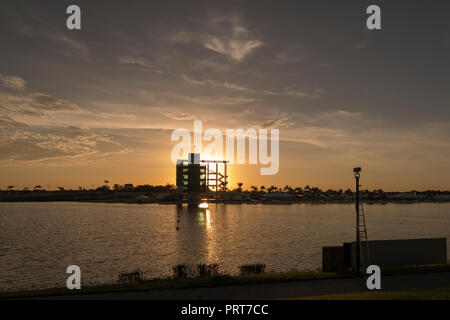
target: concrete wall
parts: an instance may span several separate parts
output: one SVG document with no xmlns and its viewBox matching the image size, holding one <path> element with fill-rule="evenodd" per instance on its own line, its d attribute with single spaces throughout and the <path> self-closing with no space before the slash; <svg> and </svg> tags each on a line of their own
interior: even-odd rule
<svg viewBox="0 0 450 320">
<path fill-rule="evenodd" d="M 425 239 L 378 240 L 368 241 L 370 259 L 369 263 L 377 265 L 381 268 L 392 268 L 396 267 L 420 265 L 443 264 L 447 263 L 447 238 L 427 238 Z M 322 247 L 322 270 L 325 272 L 340 271 L 350 268 L 356 269 L 356 242 L 344 243 L 343 246 Z M 361 249 L 366 250 L 366 245 L 363 241 Z M 361 257 L 367 256 L 364 252 Z"/>
<path fill-rule="evenodd" d="M 331 247 L 322 247 L 322 271 L 325 272 L 342 271 L 344 268 L 344 253 L 343 246 L 335 246 Z"/>
<path fill-rule="evenodd" d="M 370 264 L 374 264 L 385 268 L 418 265 L 441 264 L 447 264 L 447 243 L 446 238 L 427 238 L 425 239 L 413 239 L 391 240 L 376 240 L 368 241 L 369 252 L 370 256 Z M 352 242 L 352 265 L 356 266 L 356 242 Z M 366 247 L 364 241 L 362 244 L 362 248 L 364 251 Z"/>
</svg>

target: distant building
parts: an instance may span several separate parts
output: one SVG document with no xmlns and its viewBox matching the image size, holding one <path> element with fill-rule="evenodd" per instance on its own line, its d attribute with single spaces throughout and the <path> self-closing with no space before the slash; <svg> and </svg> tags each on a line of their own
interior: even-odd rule
<svg viewBox="0 0 450 320">
<path fill-rule="evenodd" d="M 250 194 L 249 192 L 235 191 L 230 191 L 225 195 L 224 200 L 229 201 L 246 201 L 250 200 Z"/>
<path fill-rule="evenodd" d="M 187 160 L 178 160 L 176 166 L 176 185 L 180 203 L 187 201 L 191 206 L 199 203 L 201 199 L 205 200 L 212 199 L 217 200 L 221 194 L 227 191 L 228 180 L 227 169 L 227 165 L 228 161 L 224 160 L 212 160 L 200 159 L 200 154 L 196 153 L 190 153 Z"/>
<path fill-rule="evenodd" d="M 273 199 L 295 199 L 296 197 L 296 195 L 288 193 L 278 192 L 273 192 L 262 195 L 264 198 Z"/>
<path fill-rule="evenodd" d="M 450 195 L 435 195 L 433 198 L 433 200 L 437 201 L 441 201 L 446 202 L 450 201 Z"/>
<path fill-rule="evenodd" d="M 206 192 L 207 190 L 206 179 L 207 181 L 206 172 L 206 164 L 200 164 L 200 155 L 195 153 L 191 153 L 188 160 L 178 160 L 176 167 L 176 180 L 177 190 L 180 192 Z"/>
<path fill-rule="evenodd" d="M 409 201 L 416 200 L 420 197 L 417 196 L 417 194 L 409 192 L 400 192 L 389 196 L 389 200 L 394 200 Z"/>
</svg>

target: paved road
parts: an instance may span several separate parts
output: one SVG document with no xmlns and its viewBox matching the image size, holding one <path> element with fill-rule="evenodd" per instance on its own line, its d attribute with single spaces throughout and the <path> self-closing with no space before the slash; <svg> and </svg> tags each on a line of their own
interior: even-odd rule
<svg viewBox="0 0 450 320">
<path fill-rule="evenodd" d="M 270 283 L 249 285 L 233 286 L 210 288 L 176 289 L 169 289 L 148 291 L 107 293 L 84 295 L 79 295 L 52 297 L 46 297 L 43 299 L 118 299 L 122 300 L 130 299 L 139 300 L 144 299 L 159 300 L 208 299 L 212 300 L 231 299 L 272 299 L 320 295 L 327 294 L 358 292 L 367 291 L 365 283 L 362 279 L 349 278 L 351 279 L 333 279 L 287 282 Z M 398 290 L 414 288 L 450 287 L 450 272 L 446 273 L 440 273 L 390 276 L 382 277 L 381 284 L 383 290 Z"/>
</svg>

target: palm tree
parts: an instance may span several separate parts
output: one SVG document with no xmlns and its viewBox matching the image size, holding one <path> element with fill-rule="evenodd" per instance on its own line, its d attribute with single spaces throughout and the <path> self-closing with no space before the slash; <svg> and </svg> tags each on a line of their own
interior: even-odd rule
<svg viewBox="0 0 450 320">
<path fill-rule="evenodd" d="M 110 181 L 108 179 L 104 179 L 104 185 L 98 188 L 97 189 L 97 190 L 104 191 L 109 191 L 110 189 L 109 185 L 108 185 Z"/>
<path fill-rule="evenodd" d="M 168 183 L 163 187 L 165 187 L 167 191 L 173 191 L 177 189 L 176 185 Z M 133 186 L 132 183 L 131 186 Z"/>
<path fill-rule="evenodd" d="M 253 192 L 257 192 L 258 191 L 258 187 L 253 185 L 249 188 L 251 188 Z"/>
<path fill-rule="evenodd" d="M 14 186 L 13 185 L 9 185 L 7 188 L 7 190 L 13 190 L 14 188 Z"/>
<path fill-rule="evenodd" d="M 242 189 L 243 183 L 241 182 L 239 182 L 237 183 L 238 187 L 238 191 L 242 191 Z"/>
<path fill-rule="evenodd" d="M 37 185 L 34 187 L 34 191 L 37 191 L 42 189 L 42 186 L 41 185 Z"/>
<path fill-rule="evenodd" d="M 266 187 L 263 185 L 261 185 L 260 188 L 261 191 L 264 192 L 266 191 Z"/>
<path fill-rule="evenodd" d="M 318 194 L 322 193 L 322 190 L 318 187 L 313 187 L 312 189 L 314 193 Z"/>
</svg>

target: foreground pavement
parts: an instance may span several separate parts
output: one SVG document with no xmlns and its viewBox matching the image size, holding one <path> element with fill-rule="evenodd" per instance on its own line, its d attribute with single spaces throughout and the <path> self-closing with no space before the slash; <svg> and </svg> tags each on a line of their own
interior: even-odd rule
<svg viewBox="0 0 450 320">
<path fill-rule="evenodd" d="M 109 300 L 173 300 L 196 299 L 220 300 L 225 299 L 229 300 L 234 299 L 279 299 L 297 297 L 303 297 L 330 294 L 361 292 L 368 291 L 364 280 L 360 278 L 346 278 L 344 279 L 331 279 L 283 282 L 207 288 L 177 289 L 168 289 L 147 291 L 121 292 L 93 294 L 82 294 L 61 296 L 41 297 L 34 299 L 56 299 Z M 427 288 L 446 287 L 450 286 L 450 272 L 438 273 L 385 276 L 381 280 L 381 286 L 384 291 L 400 290 L 418 288 Z"/>
</svg>

